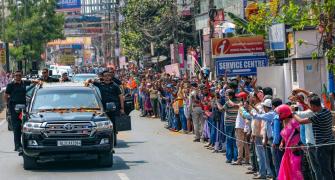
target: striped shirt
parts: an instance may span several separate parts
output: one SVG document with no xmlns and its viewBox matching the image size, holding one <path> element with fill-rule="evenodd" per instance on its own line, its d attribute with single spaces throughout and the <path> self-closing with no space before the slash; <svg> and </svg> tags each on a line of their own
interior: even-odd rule
<svg viewBox="0 0 335 180">
<path fill-rule="evenodd" d="M 225 126 L 234 126 L 235 128 L 235 124 L 238 113 L 239 107 L 231 106 L 229 103 L 229 101 L 230 101 L 236 104 L 237 104 L 240 102 L 236 99 L 232 99 L 227 102 L 224 104 L 225 114 L 225 118 L 224 120 Z"/>
<path fill-rule="evenodd" d="M 330 111 L 326 109 L 322 109 L 322 111 L 314 114 L 313 116 L 308 119 L 312 122 L 313 131 L 316 143 L 317 144 L 329 143 L 333 141 L 332 124 L 332 115 Z"/>
</svg>

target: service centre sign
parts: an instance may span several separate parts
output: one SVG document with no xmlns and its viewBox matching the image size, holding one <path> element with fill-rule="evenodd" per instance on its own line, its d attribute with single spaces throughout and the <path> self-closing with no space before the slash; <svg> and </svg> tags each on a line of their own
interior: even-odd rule
<svg viewBox="0 0 335 180">
<path fill-rule="evenodd" d="M 224 75 L 227 70 L 227 76 L 236 76 L 238 75 L 243 76 L 247 76 L 256 75 L 257 73 L 257 67 L 261 67 L 268 66 L 268 58 L 265 56 L 243 56 L 239 57 L 234 57 L 220 58 L 216 59 L 216 69 L 217 75 Z"/>
<path fill-rule="evenodd" d="M 212 39 L 212 56 L 216 63 L 216 71 L 218 76 L 224 75 L 226 71 L 228 76 L 235 76 L 239 75 L 248 76 L 257 74 L 257 67 L 261 67 L 268 66 L 268 59 L 265 55 L 265 51 L 264 40 L 263 36 L 252 36 L 248 37 L 244 37 L 222 38 L 216 38 Z"/>
</svg>

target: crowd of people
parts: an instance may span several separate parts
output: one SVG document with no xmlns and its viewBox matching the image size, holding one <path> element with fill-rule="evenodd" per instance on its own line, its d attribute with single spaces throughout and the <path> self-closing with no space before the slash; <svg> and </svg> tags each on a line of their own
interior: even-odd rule
<svg viewBox="0 0 335 180">
<path fill-rule="evenodd" d="M 296 180 L 302 179 L 321 180 L 331 180 L 335 178 L 334 160 L 335 151 L 332 114 L 328 109 L 323 107 L 321 99 L 317 94 L 301 89 L 295 89 L 287 102 L 283 99 L 275 98 L 271 87 L 263 87 L 257 86 L 257 79 L 252 77 L 238 77 L 230 79 L 224 77 L 209 81 L 209 73 L 201 72 L 198 76 L 190 77 L 177 77 L 173 74 L 159 73 L 147 69 L 143 71 L 122 71 L 120 75 L 124 88 L 134 96 L 136 108 L 140 110 L 142 117 L 159 118 L 166 123 L 166 128 L 172 131 L 194 135 L 194 142 L 204 142 L 206 148 L 216 153 L 225 153 L 227 163 L 238 166 L 243 164 L 250 165 L 246 173 L 254 175 L 253 179 L 263 179 Z"/>
</svg>

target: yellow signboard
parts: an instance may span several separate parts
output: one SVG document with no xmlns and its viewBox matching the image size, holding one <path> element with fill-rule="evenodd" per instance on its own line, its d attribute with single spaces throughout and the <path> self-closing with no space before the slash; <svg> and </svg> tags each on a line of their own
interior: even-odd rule
<svg viewBox="0 0 335 180">
<path fill-rule="evenodd" d="M 0 61 L 2 65 L 6 64 L 6 53 L 5 49 L 1 48 L 0 51 Z"/>
<path fill-rule="evenodd" d="M 75 56 L 71 55 L 61 55 L 61 56 L 59 60 L 59 64 L 66 65 L 74 65 L 75 63 Z"/>
</svg>

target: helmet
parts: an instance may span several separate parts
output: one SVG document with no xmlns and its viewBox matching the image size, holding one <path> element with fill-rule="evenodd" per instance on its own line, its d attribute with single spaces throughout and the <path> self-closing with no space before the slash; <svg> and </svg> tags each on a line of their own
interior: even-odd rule
<svg viewBox="0 0 335 180">
<path fill-rule="evenodd" d="M 278 106 L 275 110 L 279 116 L 280 119 L 282 120 L 287 118 L 291 116 L 292 114 L 291 107 L 285 104 L 281 104 L 283 105 Z"/>
</svg>

